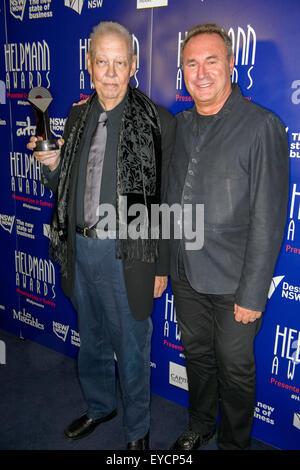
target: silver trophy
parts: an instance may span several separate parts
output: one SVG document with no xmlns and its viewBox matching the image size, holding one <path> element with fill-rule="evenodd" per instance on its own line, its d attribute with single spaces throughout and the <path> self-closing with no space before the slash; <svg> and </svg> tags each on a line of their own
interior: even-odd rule
<svg viewBox="0 0 300 470">
<path fill-rule="evenodd" d="M 36 151 L 44 151 L 55 150 L 59 148 L 56 140 L 51 137 L 50 125 L 49 120 L 48 108 L 53 99 L 50 93 L 46 88 L 40 87 L 32 88 L 28 94 L 28 99 L 29 103 L 33 106 L 35 116 L 36 126 L 36 135 L 44 139 L 36 141 Z"/>
</svg>

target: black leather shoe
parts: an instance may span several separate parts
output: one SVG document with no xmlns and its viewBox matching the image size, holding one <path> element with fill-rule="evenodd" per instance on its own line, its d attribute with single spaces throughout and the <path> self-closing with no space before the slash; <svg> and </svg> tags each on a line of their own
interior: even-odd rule
<svg viewBox="0 0 300 470">
<path fill-rule="evenodd" d="M 197 432 L 187 429 L 177 440 L 173 445 L 170 450 L 187 450 L 185 451 L 195 450 L 199 449 L 210 442 L 215 438 L 215 431 L 209 434 L 203 435 L 201 433 Z"/>
<path fill-rule="evenodd" d="M 87 414 L 82 415 L 82 416 L 71 423 L 64 431 L 64 435 L 66 439 L 71 440 L 77 440 L 85 437 L 92 433 L 96 427 L 102 423 L 110 420 L 117 415 L 117 411 L 115 410 L 105 417 L 101 418 L 95 420 L 91 418 L 88 418 Z"/>
<path fill-rule="evenodd" d="M 126 451 L 127 450 L 149 450 L 149 431 L 145 437 L 138 440 L 127 443 Z"/>
</svg>

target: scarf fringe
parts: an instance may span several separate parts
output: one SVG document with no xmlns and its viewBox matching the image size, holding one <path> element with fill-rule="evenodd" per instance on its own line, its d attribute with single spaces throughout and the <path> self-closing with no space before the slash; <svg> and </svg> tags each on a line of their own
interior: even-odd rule
<svg viewBox="0 0 300 470">
<path fill-rule="evenodd" d="M 157 240 L 142 240 L 142 243 L 137 243 L 141 239 L 137 240 L 125 239 L 127 240 L 116 239 L 116 257 L 125 261 L 134 261 L 138 260 L 143 262 L 152 263 L 156 262 L 158 255 L 158 245 Z"/>
</svg>

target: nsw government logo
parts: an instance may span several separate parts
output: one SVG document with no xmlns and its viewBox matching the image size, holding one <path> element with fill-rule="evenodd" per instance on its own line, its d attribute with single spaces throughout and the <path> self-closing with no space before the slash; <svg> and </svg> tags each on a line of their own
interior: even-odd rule
<svg viewBox="0 0 300 470">
<path fill-rule="evenodd" d="M 169 364 L 169 382 L 170 384 L 188 391 L 188 383 L 186 371 L 186 368 L 183 366 L 170 361 Z"/>
<path fill-rule="evenodd" d="M 296 427 L 299 431 L 300 429 L 300 413 L 295 412 L 294 414 L 293 421 L 293 426 Z"/>
<path fill-rule="evenodd" d="M 12 233 L 13 225 L 14 227 L 15 216 L 8 215 L 4 214 L 0 214 L 0 226 L 5 230 L 11 234 Z"/>
<path fill-rule="evenodd" d="M 82 11 L 84 3 L 84 0 L 65 0 L 64 5 L 72 9 L 80 15 Z M 104 0 L 87 0 L 87 8 L 89 9 L 102 8 Z"/>
<path fill-rule="evenodd" d="M 69 325 L 64 325 L 58 322 L 54 321 L 53 322 L 53 331 L 57 337 L 61 339 L 64 343 L 66 340 L 66 339 L 69 329 Z"/>
<path fill-rule="evenodd" d="M 22 21 L 23 19 L 26 4 L 26 0 L 10 0 L 10 12 L 13 17 Z"/>
<path fill-rule="evenodd" d="M 269 300 L 272 296 L 274 292 L 282 280 L 285 276 L 275 276 L 277 277 L 273 277 L 271 283 L 268 294 L 268 295 Z"/>
<path fill-rule="evenodd" d="M 65 6 L 70 8 L 77 12 L 78 14 L 82 14 L 81 13 L 83 6 L 84 0 L 65 0 L 64 4 Z"/>
</svg>

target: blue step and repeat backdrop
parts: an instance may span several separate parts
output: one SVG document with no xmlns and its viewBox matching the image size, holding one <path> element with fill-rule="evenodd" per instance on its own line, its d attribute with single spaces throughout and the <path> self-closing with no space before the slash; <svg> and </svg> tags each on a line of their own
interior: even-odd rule
<svg viewBox="0 0 300 470">
<path fill-rule="evenodd" d="M 300 7 L 299 0 L 183 0 L 0 0 L 0 137 L 1 141 L 0 204 L 0 328 L 75 358 L 80 344 L 75 311 L 61 291 L 59 269 L 48 257 L 49 225 L 55 196 L 39 183 L 41 167 L 26 148 L 26 143 L 36 131 L 33 110 L 26 100 L 29 90 L 36 85 L 48 88 L 54 97 L 49 109 L 52 134 L 58 137 L 62 134 L 66 117 L 72 104 L 90 94 L 93 88 L 87 71 L 86 56 L 89 34 L 93 26 L 103 19 L 121 22 L 131 30 L 138 58 L 138 69 L 132 81 L 155 101 L 165 106 L 174 114 L 193 105 L 184 85 L 179 59 L 180 44 L 189 28 L 196 23 L 217 22 L 227 30 L 233 39 L 235 64 L 232 80 L 239 83 L 245 97 L 271 110 L 280 117 L 286 127 L 290 148 L 290 196 L 286 231 L 271 285 L 263 326 L 255 342 L 257 365 L 257 401 L 254 416 L 253 437 L 282 449 L 300 449 L 300 273 L 299 269 L 300 251 L 300 98 L 299 29 Z M 188 403 L 188 386 L 184 364 L 184 352 L 181 344 L 172 292 L 169 286 L 162 298 L 156 300 L 153 313 L 154 329 L 151 362 L 153 392 L 186 407 Z"/>
</svg>

